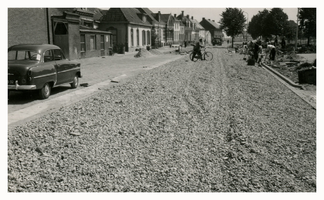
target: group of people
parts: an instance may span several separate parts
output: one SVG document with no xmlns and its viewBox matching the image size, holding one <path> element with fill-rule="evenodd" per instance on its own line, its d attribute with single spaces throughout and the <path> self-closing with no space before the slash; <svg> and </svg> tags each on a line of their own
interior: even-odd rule
<svg viewBox="0 0 324 200">
<path fill-rule="evenodd" d="M 276 56 L 276 47 L 274 43 L 267 42 L 265 50 L 262 46 L 261 40 L 256 40 L 258 41 L 250 41 L 249 43 L 245 42 L 243 42 L 243 53 L 246 55 L 248 55 L 248 61 L 252 59 L 257 63 L 260 64 L 263 59 L 269 59 L 269 60 L 272 66 Z"/>
</svg>

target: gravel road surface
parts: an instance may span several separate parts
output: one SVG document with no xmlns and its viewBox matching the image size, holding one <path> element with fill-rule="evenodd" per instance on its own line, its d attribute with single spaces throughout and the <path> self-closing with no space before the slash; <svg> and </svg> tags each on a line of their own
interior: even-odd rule
<svg viewBox="0 0 324 200">
<path fill-rule="evenodd" d="M 240 55 L 228 55 L 223 49 L 211 49 L 214 55 L 214 61 L 206 61 L 190 62 L 186 57 L 132 77 L 123 84 L 119 84 L 69 106 L 63 107 L 56 111 L 8 131 L 8 192 L 15 192 L 316 192 L 316 111 L 309 105 L 262 68 L 254 66 L 247 66 Z"/>
</svg>

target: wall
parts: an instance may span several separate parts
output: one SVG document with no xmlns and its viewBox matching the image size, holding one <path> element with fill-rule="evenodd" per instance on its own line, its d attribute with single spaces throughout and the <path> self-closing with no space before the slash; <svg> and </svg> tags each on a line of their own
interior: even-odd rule
<svg viewBox="0 0 324 200">
<path fill-rule="evenodd" d="M 69 29 L 69 49 L 69 57 L 71 60 L 78 59 L 81 57 L 80 52 L 81 48 L 80 43 L 80 32 L 79 25 L 77 24 L 70 24 L 68 25 Z"/>
<path fill-rule="evenodd" d="M 148 28 L 135 25 L 129 25 L 128 28 L 128 46 L 129 52 L 132 52 L 139 48 L 146 48 L 146 46 L 151 46 L 151 36 L 152 38 L 151 28 Z M 131 40 L 131 29 L 133 29 L 134 44 L 132 47 Z M 146 35 L 145 36 L 146 41 L 144 47 L 143 44 L 143 40 L 142 31 L 144 30 Z M 137 42 L 137 28 L 139 31 L 139 45 Z M 150 38 L 147 38 L 147 31 L 151 32 L 150 33 Z M 149 41 L 149 45 L 148 43 Z"/>
<path fill-rule="evenodd" d="M 106 23 L 102 23 L 98 26 L 100 27 L 99 29 L 101 30 L 108 31 L 109 28 L 112 27 L 117 29 L 117 44 L 126 44 L 124 43 L 128 42 L 126 38 L 127 30 L 127 26 L 126 24 L 122 24 Z"/>
<path fill-rule="evenodd" d="M 23 44 L 38 43 L 36 44 L 48 43 L 48 35 L 46 19 L 46 8 L 8 8 L 8 47 L 18 44 Z M 27 22 L 30 22 L 27 26 Z"/>
</svg>

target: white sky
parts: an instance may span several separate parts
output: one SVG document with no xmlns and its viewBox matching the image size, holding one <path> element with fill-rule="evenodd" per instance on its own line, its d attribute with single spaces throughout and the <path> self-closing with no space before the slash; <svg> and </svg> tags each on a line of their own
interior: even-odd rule
<svg viewBox="0 0 324 200">
<path fill-rule="evenodd" d="M 181 14 L 181 11 L 184 11 L 184 14 L 187 15 L 193 16 L 198 22 L 200 22 L 204 16 L 207 19 L 215 20 L 215 22 L 219 22 L 221 13 L 225 11 L 225 7 L 200 8 L 199 7 L 193 8 L 176 8 L 154 7 L 150 7 L 148 8 L 156 14 L 159 10 L 162 14 L 166 14 L 171 13 L 172 15 L 177 14 L 177 15 Z M 265 7 L 256 8 L 250 7 L 238 7 L 236 8 L 241 8 L 244 12 L 245 16 L 247 17 L 250 22 L 252 18 L 252 17 L 258 13 L 258 12 L 263 10 L 266 8 Z M 296 21 L 297 17 L 296 18 L 297 12 L 297 7 L 293 8 L 283 8 L 283 11 L 288 15 L 288 19 Z M 269 10 L 272 9 L 270 8 L 272 7 L 268 8 L 265 9 Z"/>
</svg>

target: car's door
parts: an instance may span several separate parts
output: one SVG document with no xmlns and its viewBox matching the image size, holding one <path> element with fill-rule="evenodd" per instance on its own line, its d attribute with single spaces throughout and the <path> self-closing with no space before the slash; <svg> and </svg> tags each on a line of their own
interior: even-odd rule
<svg viewBox="0 0 324 200">
<path fill-rule="evenodd" d="M 32 68 L 33 84 L 35 84 L 36 85 L 38 89 L 42 87 L 43 87 L 44 84 L 49 82 L 53 82 L 55 83 L 57 79 L 57 74 L 55 70 L 55 64 L 56 64 L 54 60 L 53 53 L 51 50 L 48 50 L 44 52 L 43 57 L 43 62 L 40 62 L 37 66 Z M 35 58 L 36 60 L 40 60 L 40 58 Z"/>
<path fill-rule="evenodd" d="M 54 53 L 55 67 L 57 71 L 57 84 L 68 83 L 66 82 L 71 82 L 72 78 L 72 74 L 71 69 L 72 67 L 67 59 L 65 59 L 65 57 L 61 49 L 54 49 L 53 51 Z"/>
</svg>

